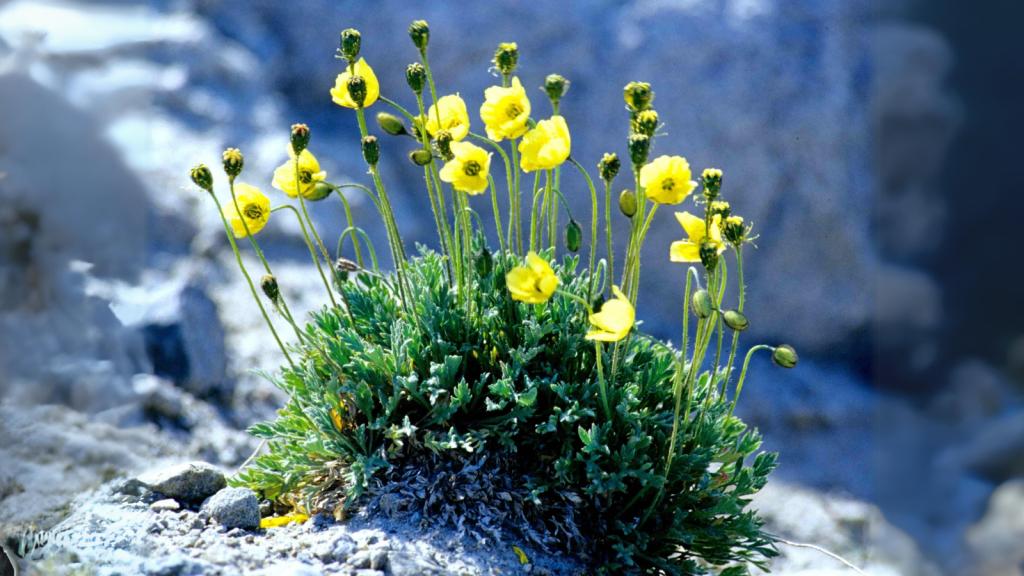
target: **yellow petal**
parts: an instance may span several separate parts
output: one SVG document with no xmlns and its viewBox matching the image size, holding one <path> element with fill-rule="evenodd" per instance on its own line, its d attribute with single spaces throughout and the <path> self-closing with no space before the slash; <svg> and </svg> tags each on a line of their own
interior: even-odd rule
<svg viewBox="0 0 1024 576">
<path fill-rule="evenodd" d="M 699 246 L 689 241 L 678 241 L 672 243 L 670 250 L 670 259 L 674 262 L 700 262 Z"/>
</svg>

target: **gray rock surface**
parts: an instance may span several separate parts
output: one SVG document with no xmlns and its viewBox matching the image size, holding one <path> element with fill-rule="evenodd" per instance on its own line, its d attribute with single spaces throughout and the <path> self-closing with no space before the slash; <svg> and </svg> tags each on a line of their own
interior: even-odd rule
<svg viewBox="0 0 1024 576">
<path fill-rule="evenodd" d="M 205 512 L 222 525 L 228 528 L 254 529 L 259 527 L 261 518 L 258 500 L 253 492 L 246 488 L 225 488 L 208 498 L 202 505 L 201 512 Z"/>
<path fill-rule="evenodd" d="M 226 480 L 222 471 L 217 467 L 204 462 L 188 462 L 140 477 L 154 492 L 188 503 L 200 503 L 226 487 Z"/>
</svg>

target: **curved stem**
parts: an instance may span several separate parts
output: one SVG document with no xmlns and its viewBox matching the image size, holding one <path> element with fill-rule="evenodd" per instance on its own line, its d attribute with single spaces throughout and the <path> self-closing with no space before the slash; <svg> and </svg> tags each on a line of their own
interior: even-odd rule
<svg viewBox="0 0 1024 576">
<path fill-rule="evenodd" d="M 274 211 L 285 209 L 290 209 L 296 217 L 311 254 L 313 260 L 316 265 L 326 289 L 332 297 L 333 302 L 333 292 L 320 264 L 319 257 L 309 239 L 304 222 L 298 211 L 293 205 L 287 204 L 283 204 L 271 210 Z"/>
<path fill-rule="evenodd" d="M 336 190 L 336 194 L 342 202 L 346 215 L 347 223 L 349 228 L 354 228 L 354 223 L 350 206 L 344 194 L 340 190 Z M 358 237 L 353 236 L 353 241 L 357 264 L 362 268 L 364 265 L 361 248 L 359 242 Z M 335 258 L 341 258 L 340 249 Z"/>
<path fill-rule="evenodd" d="M 738 401 L 738 399 L 742 390 L 749 363 L 752 355 L 755 351 L 766 349 L 771 350 L 773 347 L 766 345 L 758 345 L 751 348 L 748 352 L 746 356 L 732 404 L 729 411 L 728 416 L 731 417 Z"/>
<path fill-rule="evenodd" d="M 496 196 L 496 192 L 494 182 L 492 177 L 488 174 L 488 180 L 489 182 L 495 221 L 498 238 L 502 256 L 504 260 L 505 248 L 503 236 L 504 236 L 501 224 Z"/>
<path fill-rule="evenodd" d="M 682 395 L 682 377 L 685 367 L 686 351 L 687 345 L 690 291 L 691 291 L 691 277 L 688 273 L 684 297 L 683 318 L 682 345 L 674 382 L 675 408 L 673 422 L 673 427 L 664 476 L 668 477 L 675 449 L 678 429 Z M 688 421 L 689 414 L 687 410 L 686 415 Z"/>
<path fill-rule="evenodd" d="M 414 117 L 405 109 L 401 106 L 395 102 L 387 98 L 382 95 L 378 95 L 378 100 L 394 108 L 405 116 L 411 122 L 415 121 Z"/>
<path fill-rule="evenodd" d="M 608 259 L 608 275 L 607 298 L 611 299 L 612 293 L 611 294 L 612 281 L 614 274 L 614 261 L 613 242 L 611 216 L 611 181 L 605 181 L 606 203 L 605 208 L 606 230 L 606 235 Z"/>
<path fill-rule="evenodd" d="M 373 271 L 379 273 L 379 267 L 376 254 L 372 242 L 366 233 L 360 228 L 353 226 L 349 226 L 340 233 L 336 257 L 340 259 L 344 240 L 347 235 L 352 235 L 354 244 L 357 233 L 362 236 L 367 245 L 373 267 Z M 360 268 L 366 268 L 361 264 L 359 264 Z"/>
<path fill-rule="evenodd" d="M 592 179 L 582 165 L 570 156 L 568 159 L 583 175 L 587 181 L 592 197 L 592 217 L 590 255 L 588 271 L 589 276 L 588 289 L 588 299 L 592 298 L 594 287 L 594 269 L 597 245 L 598 207 L 598 201 L 597 194 Z"/>
</svg>

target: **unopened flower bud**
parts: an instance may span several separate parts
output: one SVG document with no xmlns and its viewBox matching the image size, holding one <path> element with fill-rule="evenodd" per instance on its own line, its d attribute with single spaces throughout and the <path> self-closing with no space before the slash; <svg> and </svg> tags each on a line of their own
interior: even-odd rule
<svg viewBox="0 0 1024 576">
<path fill-rule="evenodd" d="M 410 161 L 418 166 L 424 166 L 430 163 L 433 155 L 428 150 L 422 149 L 417 149 L 409 153 L 409 157 Z"/>
<path fill-rule="evenodd" d="M 347 85 L 348 91 L 352 100 L 361 108 L 362 108 L 367 96 L 367 88 L 366 81 L 362 76 L 354 75 L 349 78 Z"/>
<path fill-rule="evenodd" d="M 716 215 L 721 216 L 722 220 L 726 220 L 731 215 L 731 209 L 729 203 L 724 201 L 713 201 L 708 205 L 708 210 L 712 218 Z"/>
<path fill-rule="evenodd" d="M 334 267 L 335 277 L 339 285 L 344 283 L 348 280 L 350 272 L 357 272 L 360 268 L 355 262 L 344 258 L 339 258 L 336 262 Z"/>
<path fill-rule="evenodd" d="M 710 293 L 704 289 L 699 289 L 692 295 L 691 302 L 695 313 L 700 319 L 708 318 L 714 310 L 714 307 Z"/>
<path fill-rule="evenodd" d="M 192 181 L 200 188 L 209 192 L 212 192 L 213 184 L 213 177 L 211 172 L 208 167 L 203 164 L 199 164 L 190 171 Z"/>
<path fill-rule="evenodd" d="M 631 160 L 634 166 L 644 166 L 647 162 L 650 149 L 650 138 L 643 134 L 634 134 L 629 137 L 628 146 Z"/>
<path fill-rule="evenodd" d="M 654 98 L 654 93 L 651 89 L 649 83 L 643 82 L 631 82 L 624 87 L 624 97 L 627 104 L 632 110 L 637 112 L 645 110 L 649 108 Z"/>
<path fill-rule="evenodd" d="M 366 159 L 368 164 L 372 167 L 377 165 L 381 158 L 381 145 L 377 141 L 377 136 L 368 136 L 362 139 L 362 158 Z"/>
<path fill-rule="evenodd" d="M 633 132 L 645 135 L 652 138 L 657 130 L 659 118 L 658 114 L 653 108 L 639 112 L 636 116 L 632 123 Z"/>
<path fill-rule="evenodd" d="M 603 180 L 610 183 L 620 170 L 621 164 L 616 154 L 612 153 L 606 153 L 598 165 L 600 176 Z"/>
<path fill-rule="evenodd" d="M 798 361 L 798 356 L 795 350 L 791 346 L 783 344 L 773 349 L 772 358 L 773 363 L 781 367 L 789 369 L 794 368 Z"/>
<path fill-rule="evenodd" d="M 704 193 L 709 199 L 713 199 L 717 197 L 720 191 L 722 180 L 722 170 L 710 168 L 703 171 L 702 178 L 704 185 Z"/>
<path fill-rule="evenodd" d="M 376 117 L 378 125 L 387 133 L 393 136 L 406 135 L 408 134 L 402 120 L 395 116 L 386 112 L 379 112 Z"/>
<path fill-rule="evenodd" d="M 637 200 L 634 192 L 628 190 L 623 190 L 619 197 L 619 206 L 620 210 L 626 217 L 631 218 L 633 217 L 637 210 Z"/>
<path fill-rule="evenodd" d="M 556 74 L 546 76 L 544 89 L 552 103 L 557 105 L 568 90 L 570 82 L 560 75 Z"/>
<path fill-rule="evenodd" d="M 598 293 L 594 298 L 591 304 L 591 308 L 594 314 L 599 313 L 606 302 L 606 299 L 604 293 Z"/>
<path fill-rule="evenodd" d="M 310 138 L 310 131 L 307 125 L 303 124 L 296 124 L 291 127 L 291 134 L 290 139 L 293 150 L 296 155 L 300 154 L 307 148 Z"/>
<path fill-rule="evenodd" d="M 745 228 L 743 218 L 739 216 L 733 216 L 729 215 L 723 222 L 721 228 L 722 235 L 725 240 L 734 246 L 738 246 L 743 243 L 747 235 L 748 229 Z"/>
<path fill-rule="evenodd" d="M 266 296 L 273 304 L 278 305 L 280 294 L 278 282 L 275 276 L 271 275 L 266 275 L 261 278 L 260 284 L 263 292 Z"/>
<path fill-rule="evenodd" d="M 452 137 L 450 132 L 444 128 L 436 132 L 435 137 L 435 143 L 440 154 L 443 160 L 446 162 L 450 161 L 454 156 L 450 148 Z"/>
<path fill-rule="evenodd" d="M 414 63 L 407 66 L 406 75 L 407 82 L 411 89 L 417 94 L 421 94 L 424 88 L 426 81 L 426 74 L 425 69 L 421 63 Z"/>
<path fill-rule="evenodd" d="M 322 181 L 318 181 L 311 190 L 303 195 L 304 199 L 310 201 L 319 201 L 328 197 L 333 190 L 329 185 Z"/>
<path fill-rule="evenodd" d="M 733 309 L 732 310 L 728 310 L 722 315 L 722 319 L 726 326 L 735 331 L 742 331 L 748 329 L 749 323 L 745 315 L 737 310 Z"/>
<path fill-rule="evenodd" d="M 244 157 L 238 149 L 228 148 L 223 154 L 222 159 L 224 169 L 230 180 L 232 180 L 240 174 L 244 165 Z"/>
<path fill-rule="evenodd" d="M 429 43 L 430 34 L 428 24 L 422 20 L 417 20 L 410 25 L 408 31 L 411 38 L 414 44 L 419 50 L 421 53 L 426 51 Z"/>
<path fill-rule="evenodd" d="M 494 60 L 495 67 L 504 75 L 511 75 L 517 66 L 518 58 L 518 49 L 516 43 L 501 43 L 495 53 Z"/>
<path fill-rule="evenodd" d="M 373 136 L 367 136 L 361 140 L 362 153 L 366 161 L 371 167 L 375 167 L 379 163 L 380 151 L 378 140 Z"/>
<path fill-rule="evenodd" d="M 582 227 L 574 220 L 570 220 L 565 229 L 564 234 L 564 243 L 567 250 L 574 253 L 579 251 L 582 239 Z"/>
<path fill-rule="evenodd" d="M 341 51 L 343 56 L 350 62 L 355 62 L 358 58 L 360 50 L 361 40 L 361 35 L 356 29 L 348 29 L 341 32 Z"/>
<path fill-rule="evenodd" d="M 490 275 L 493 265 L 493 259 L 489 250 L 484 246 L 477 255 L 474 261 L 476 271 L 479 277 L 484 278 Z"/>
<path fill-rule="evenodd" d="M 716 242 L 706 241 L 699 246 L 699 255 L 702 263 L 709 272 L 715 270 L 717 266 L 719 256 L 718 249 L 720 244 Z"/>
</svg>

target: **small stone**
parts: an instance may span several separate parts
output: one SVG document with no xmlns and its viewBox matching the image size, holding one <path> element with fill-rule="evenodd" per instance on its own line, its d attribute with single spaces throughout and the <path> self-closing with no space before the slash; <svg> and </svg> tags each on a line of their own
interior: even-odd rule
<svg viewBox="0 0 1024 576">
<path fill-rule="evenodd" d="M 386 549 L 380 548 L 370 550 L 370 567 L 375 570 L 380 570 L 384 568 L 387 563 L 388 557 L 388 553 Z"/>
<path fill-rule="evenodd" d="M 391 552 L 388 557 L 388 561 L 385 570 L 386 576 L 451 576 L 452 573 L 443 569 L 435 563 L 427 559 L 408 552 L 400 552 Z"/>
<path fill-rule="evenodd" d="M 347 560 L 348 564 L 356 568 L 370 568 L 372 562 L 370 550 L 360 550 L 350 556 Z"/>
<path fill-rule="evenodd" d="M 258 501 L 255 494 L 247 488 L 230 488 L 219 491 L 209 498 L 202 506 L 201 511 L 207 513 L 222 525 L 228 528 L 238 528 L 253 529 L 258 528 L 261 520 Z"/>
<path fill-rule="evenodd" d="M 235 538 L 240 537 L 246 535 L 246 532 L 240 528 L 234 528 L 226 533 L 226 536 L 230 538 Z"/>
<path fill-rule="evenodd" d="M 355 576 L 385 576 L 385 573 L 379 570 L 369 569 L 359 569 L 355 571 Z"/>
<path fill-rule="evenodd" d="M 532 564 L 528 563 L 527 563 L 522 566 L 523 573 L 530 574 L 532 571 Z"/>
<path fill-rule="evenodd" d="M 180 509 L 180 504 L 174 499 L 169 498 L 165 499 L 159 500 L 151 504 L 150 507 L 153 511 L 172 511 Z"/>
<path fill-rule="evenodd" d="M 139 480 L 149 486 L 151 490 L 182 502 L 199 503 L 226 487 L 226 480 L 223 473 L 216 467 L 204 462 L 192 462 L 183 464 L 154 473 L 142 476 Z"/>
</svg>

